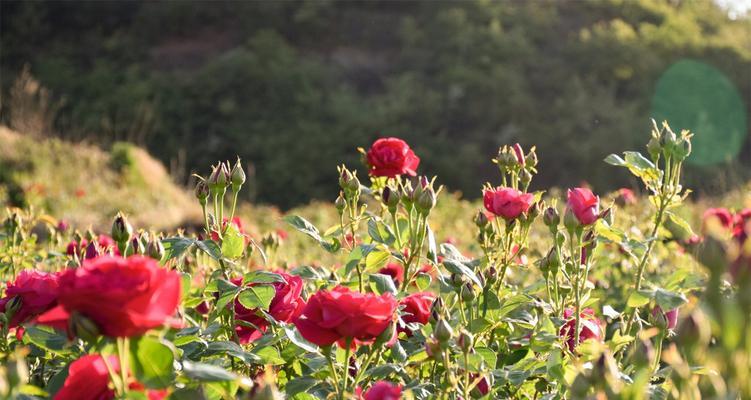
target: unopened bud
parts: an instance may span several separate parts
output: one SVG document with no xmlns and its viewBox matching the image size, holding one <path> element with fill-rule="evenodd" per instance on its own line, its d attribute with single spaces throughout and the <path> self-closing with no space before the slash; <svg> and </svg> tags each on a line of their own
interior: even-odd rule
<svg viewBox="0 0 751 400">
<path fill-rule="evenodd" d="M 526 169 L 522 169 L 519 174 L 520 184 L 521 182 L 522 187 L 526 188 L 530 183 L 532 179 L 532 175 L 531 172 Z"/>
<path fill-rule="evenodd" d="M 519 165 L 524 166 L 525 164 L 525 157 L 522 149 L 520 144 L 519 143 L 515 143 L 512 147 L 516 160 Z"/>
<path fill-rule="evenodd" d="M 652 160 L 655 161 L 657 160 L 661 151 L 660 143 L 659 142 L 659 138 L 653 136 L 648 143 L 646 147 L 649 154 Z"/>
<path fill-rule="evenodd" d="M 451 282 L 454 286 L 455 288 L 460 289 L 462 285 L 466 282 L 464 275 L 463 275 L 459 273 L 452 273 L 451 276 Z"/>
<path fill-rule="evenodd" d="M 346 201 L 344 197 L 344 193 L 340 191 L 339 195 L 335 201 L 334 205 L 340 215 L 341 215 L 347 205 Z"/>
<path fill-rule="evenodd" d="M 475 224 L 479 227 L 477 228 L 483 229 L 489 222 L 489 220 L 485 213 L 481 210 L 479 210 L 474 219 Z"/>
<path fill-rule="evenodd" d="M 535 167 L 538 163 L 538 158 L 536 153 L 533 148 L 527 155 L 527 165 L 531 167 Z"/>
<path fill-rule="evenodd" d="M 462 329 L 457 340 L 457 344 L 463 352 L 468 353 L 472 348 L 474 337 L 473 335 L 464 329 Z"/>
<path fill-rule="evenodd" d="M 434 324 L 441 319 L 443 314 L 444 308 L 444 304 L 442 299 L 439 297 L 433 301 L 431 307 L 430 322 Z"/>
<path fill-rule="evenodd" d="M 564 215 L 564 220 L 563 220 L 565 228 L 570 232 L 575 231 L 580 225 L 579 221 L 571 209 L 568 207 Z"/>
<path fill-rule="evenodd" d="M 461 296 L 463 301 L 466 302 L 470 302 L 474 300 L 475 296 L 474 288 L 470 282 L 467 282 L 462 286 L 461 291 Z"/>
<path fill-rule="evenodd" d="M 212 193 L 224 193 L 224 191 L 230 179 L 229 174 L 229 169 L 225 163 L 220 162 L 216 166 L 212 167 L 212 172 L 208 180 L 208 185 Z"/>
<path fill-rule="evenodd" d="M 146 253 L 146 247 L 143 240 L 142 235 L 134 235 L 130 242 L 129 254 L 127 255 L 136 254 L 142 255 Z"/>
<path fill-rule="evenodd" d="M 432 209 L 436 203 L 436 196 L 434 190 L 430 187 L 426 187 L 420 194 L 416 200 L 416 207 L 423 215 L 427 215 Z"/>
<path fill-rule="evenodd" d="M 114 220 L 111 231 L 111 236 L 117 243 L 121 243 L 125 242 L 129 240 L 133 232 L 133 228 L 122 213 L 118 213 Z"/>
<path fill-rule="evenodd" d="M 92 239 L 88 244 L 86 248 L 84 258 L 88 260 L 88 259 L 92 259 L 97 257 L 100 255 L 100 251 L 96 241 Z"/>
<path fill-rule="evenodd" d="M 165 253 L 165 249 L 162 243 L 158 238 L 155 238 L 149 242 L 147 250 L 148 255 L 152 258 L 159 261 L 164 257 Z"/>
<path fill-rule="evenodd" d="M 491 266 L 484 272 L 486 283 L 490 285 L 491 285 L 497 282 L 498 276 L 498 272 L 496 268 L 492 266 Z"/>
<path fill-rule="evenodd" d="M 440 319 L 436 324 L 434 332 L 435 337 L 437 338 L 439 342 L 444 343 L 448 341 L 452 338 L 454 334 L 453 330 L 446 320 Z"/>
<path fill-rule="evenodd" d="M 9 317 L 7 318 L 12 318 L 15 313 L 22 308 L 22 298 L 19 296 L 15 296 L 12 298 L 6 303 L 5 308 L 5 314 Z"/>
<path fill-rule="evenodd" d="M 230 173 L 230 178 L 232 189 L 235 192 L 239 191 L 240 187 L 245 183 L 246 179 L 246 175 L 240 161 L 239 156 Z"/>
<path fill-rule="evenodd" d="M 400 193 L 398 189 L 393 189 L 387 185 L 383 190 L 381 196 L 383 203 L 387 206 L 389 210 L 395 210 L 401 199 Z"/>
<path fill-rule="evenodd" d="M 425 350 L 429 358 L 438 360 L 441 358 L 442 350 L 440 342 L 434 338 L 428 338 L 425 343 Z"/>
<path fill-rule="evenodd" d="M 202 206 L 206 205 L 210 192 L 208 185 L 204 180 L 199 180 L 196 185 L 194 192 L 195 196 L 199 201 Z"/>
<path fill-rule="evenodd" d="M 340 186 L 344 191 L 348 195 L 355 192 L 359 191 L 360 187 L 360 183 L 356 176 L 350 171 L 345 168 L 342 168 L 339 181 Z"/>
<path fill-rule="evenodd" d="M 552 229 L 558 226 L 560 221 L 560 217 L 558 211 L 553 207 L 549 207 L 544 210 L 543 216 L 543 221 L 545 225 Z"/>
</svg>

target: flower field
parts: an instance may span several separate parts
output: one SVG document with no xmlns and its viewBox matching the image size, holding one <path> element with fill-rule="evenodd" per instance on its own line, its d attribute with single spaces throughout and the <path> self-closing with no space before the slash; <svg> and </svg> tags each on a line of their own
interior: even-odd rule
<svg viewBox="0 0 751 400">
<path fill-rule="evenodd" d="M 696 205 L 688 197 L 691 191 L 680 182 L 683 163 L 691 153 L 691 133 L 655 123 L 644 150 L 606 156 L 602 167 L 630 173 L 640 187 L 604 194 L 586 186 L 533 191 L 539 154 L 516 144 L 501 147 L 492 162 L 498 170 L 497 179 L 476 189 L 483 194 L 481 204 L 460 200 L 441 185 L 441 179 L 420 168 L 420 156 L 401 138 L 382 138 L 362 150 L 362 168 L 341 165 L 337 173 L 340 190 L 332 204 L 315 204 L 278 217 L 237 200 L 248 184 L 242 162 L 219 162 L 198 179 L 194 194 L 203 219 L 198 227 L 161 231 L 151 229 L 159 223 L 136 227 L 124 212 L 116 215 L 107 233 L 69 224 L 33 209 L 9 208 L 0 228 L 0 273 L 3 283 L 0 300 L 0 397 L 24 399 L 381 399 L 738 399 L 751 397 L 751 208 Z"/>
</svg>

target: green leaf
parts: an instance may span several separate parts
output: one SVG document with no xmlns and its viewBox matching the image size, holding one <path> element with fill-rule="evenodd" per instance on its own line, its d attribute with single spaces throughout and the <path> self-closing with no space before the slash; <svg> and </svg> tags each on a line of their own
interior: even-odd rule
<svg viewBox="0 0 751 400">
<path fill-rule="evenodd" d="M 27 326 L 24 331 L 23 342 L 26 344 L 32 343 L 37 346 L 48 351 L 59 354 L 67 354 L 71 352 L 67 347 L 68 342 L 67 337 L 59 333 L 52 328 L 45 326 Z"/>
<path fill-rule="evenodd" d="M 379 249 L 370 252 L 365 258 L 365 266 L 366 270 L 370 271 L 379 270 L 388 262 L 390 255 L 388 251 Z"/>
<path fill-rule="evenodd" d="M 318 347 L 314 344 L 304 339 L 297 329 L 293 326 L 288 325 L 284 327 L 284 329 L 286 335 L 292 343 L 305 350 L 309 352 L 318 353 Z"/>
<path fill-rule="evenodd" d="M 444 259 L 443 263 L 446 268 L 449 272 L 463 275 L 471 280 L 476 284 L 482 288 L 482 283 L 474 272 L 467 266 L 461 262 L 457 260 L 449 259 Z"/>
<path fill-rule="evenodd" d="M 238 301 L 245 307 L 249 309 L 254 309 L 259 308 L 267 311 L 276 293 L 273 286 L 264 284 L 265 285 L 257 285 L 245 287 L 243 288 L 238 297 Z"/>
<path fill-rule="evenodd" d="M 239 230 L 234 224 L 229 224 L 226 229 L 222 237 L 221 253 L 225 258 L 234 259 L 241 257 L 245 246 L 244 237 Z"/>
<path fill-rule="evenodd" d="M 395 235 L 389 226 L 379 222 L 374 219 L 370 219 L 368 222 L 368 232 L 373 241 L 387 245 L 392 245 L 395 241 Z"/>
<path fill-rule="evenodd" d="M 307 235 L 315 240 L 325 249 L 330 252 L 337 252 L 341 245 L 337 239 L 330 243 L 323 238 L 317 228 L 311 223 L 302 217 L 295 215 L 289 215 L 283 218 L 286 222 L 299 231 Z"/>
<path fill-rule="evenodd" d="M 287 362 L 281 357 L 277 348 L 273 346 L 264 346 L 262 347 L 257 347 L 252 350 L 251 353 L 261 358 L 261 363 L 264 365 L 281 365 Z"/>
<path fill-rule="evenodd" d="M 619 156 L 615 154 L 609 154 L 603 161 L 611 165 L 618 166 L 625 166 L 626 164 L 625 160 L 624 160 Z"/>
<path fill-rule="evenodd" d="M 312 388 L 321 381 L 315 378 L 303 376 L 291 380 L 287 383 L 285 387 L 285 391 L 288 396 L 293 396 L 299 393 L 304 392 Z"/>
<path fill-rule="evenodd" d="M 161 240 L 165 250 L 165 260 L 168 260 L 181 257 L 195 242 L 195 240 L 187 238 L 181 237 L 173 237 Z"/>
<path fill-rule="evenodd" d="M 225 381 L 232 381 L 237 379 L 237 375 L 218 366 L 205 363 L 192 362 L 186 360 L 182 362 L 183 367 L 183 371 L 188 378 L 200 381 L 208 382 Z"/>
<path fill-rule="evenodd" d="M 375 289 L 378 294 L 382 294 L 388 292 L 396 295 L 398 291 L 391 276 L 383 274 L 377 273 L 370 275 L 370 281 L 375 287 Z"/>
<path fill-rule="evenodd" d="M 495 369 L 496 367 L 497 356 L 494 351 L 487 347 L 478 347 L 474 349 L 478 355 L 480 355 L 489 369 Z"/>
<path fill-rule="evenodd" d="M 671 292 L 661 288 L 656 288 L 654 295 L 655 301 L 660 308 L 666 312 L 679 307 L 688 302 L 686 298 L 682 293 Z"/>
<path fill-rule="evenodd" d="M 438 265 L 437 254 L 437 247 L 434 233 L 426 221 L 426 227 L 428 247 L 428 252 L 427 257 L 431 260 L 433 264 Z"/>
<path fill-rule="evenodd" d="M 170 348 L 155 338 L 143 336 L 138 339 L 130 342 L 130 356 L 131 368 L 138 381 L 147 387 L 156 389 L 168 387 L 174 379 L 175 373 L 173 368 L 174 356 Z"/>
<path fill-rule="evenodd" d="M 215 400 L 234 399 L 239 386 L 236 381 L 220 381 L 218 382 L 211 382 L 203 385 L 203 394 L 206 400 Z M 174 396 L 170 396 L 171 399 Z"/>
<path fill-rule="evenodd" d="M 248 273 L 243 276 L 243 284 L 245 285 L 251 283 L 286 283 L 285 279 L 279 274 L 266 271 L 253 271 Z"/>
<path fill-rule="evenodd" d="M 682 218 L 678 216 L 673 213 L 668 211 L 666 212 L 667 216 L 665 223 L 665 227 L 671 234 L 675 239 L 681 240 L 685 240 L 689 238 L 694 235 L 693 231 L 690 225 Z"/>
<path fill-rule="evenodd" d="M 629 296 L 627 302 L 627 306 L 633 308 L 640 307 L 647 304 L 651 300 L 652 292 L 643 290 L 633 291 Z"/>
<path fill-rule="evenodd" d="M 215 260 L 219 261 L 222 257 L 222 252 L 220 248 L 217 243 L 212 240 L 204 240 L 202 241 L 196 241 L 195 243 L 198 248 Z"/>
<path fill-rule="evenodd" d="M 430 286 L 432 279 L 430 275 L 423 273 L 418 273 L 415 280 L 415 283 L 420 291 L 424 291 L 425 290 Z"/>
</svg>

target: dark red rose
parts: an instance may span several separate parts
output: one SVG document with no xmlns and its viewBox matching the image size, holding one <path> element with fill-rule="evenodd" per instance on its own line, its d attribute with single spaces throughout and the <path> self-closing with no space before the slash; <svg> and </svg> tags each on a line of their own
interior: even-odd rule
<svg viewBox="0 0 751 400">
<path fill-rule="evenodd" d="M 400 301 L 400 305 L 405 307 L 401 310 L 403 314 L 401 318 L 404 324 L 416 323 L 425 324 L 429 321 L 432 304 L 436 297 L 435 295 L 429 292 L 421 292 L 409 295 Z M 398 331 L 407 333 L 410 336 L 412 332 L 407 327 L 400 324 Z"/>
<path fill-rule="evenodd" d="M 585 308 L 580 315 L 580 332 L 579 336 L 580 342 L 590 339 L 599 340 L 603 340 L 603 333 L 599 319 L 595 318 L 594 311 L 590 308 Z M 564 311 L 564 317 L 567 321 L 560 329 L 559 334 L 566 342 L 567 347 L 573 352 L 576 346 L 575 339 L 575 323 L 574 310 L 569 308 Z"/>
<path fill-rule="evenodd" d="M 595 196 L 592 191 L 586 188 L 575 188 L 568 190 L 568 197 L 567 206 L 574 214 L 579 222 L 583 225 L 589 225 L 595 222 L 599 216 L 599 197 Z"/>
<path fill-rule="evenodd" d="M 489 189 L 484 191 L 483 199 L 485 208 L 490 212 L 496 215 L 508 220 L 516 218 L 523 213 L 527 212 L 532 205 L 535 197 L 531 194 L 522 192 L 512 188 L 499 187 L 495 189 Z"/>
<path fill-rule="evenodd" d="M 385 381 L 378 381 L 372 385 L 370 389 L 366 391 L 362 399 L 367 400 L 400 400 L 402 392 L 402 386 Z"/>
<path fill-rule="evenodd" d="M 53 400 L 110 400 L 115 398 L 114 390 L 110 388 L 110 376 L 107 368 L 108 364 L 116 375 L 120 373 L 120 365 L 117 356 L 108 356 L 106 364 L 101 354 L 92 354 L 83 356 L 70 364 L 68 375 L 60 390 L 54 395 Z M 145 390 L 144 386 L 135 381 L 131 381 L 128 386 L 130 391 L 145 392 L 149 400 L 161 400 L 167 397 L 167 390 Z"/>
<path fill-rule="evenodd" d="M 408 144 L 400 139 L 391 137 L 376 140 L 366 154 L 367 162 L 369 166 L 369 173 L 374 176 L 380 176 L 393 177 L 404 174 L 415 176 L 420 160 L 410 148 Z"/>
<path fill-rule="evenodd" d="M 751 208 L 747 208 L 742 210 L 734 215 L 733 230 L 733 235 L 736 240 L 742 245 L 744 244 L 748 236 L 751 231 Z"/>
<path fill-rule="evenodd" d="M 272 283 L 276 293 L 270 304 L 268 312 L 276 321 L 285 322 L 291 321 L 299 316 L 305 304 L 303 300 L 300 296 L 304 285 L 302 279 L 298 276 L 290 275 L 283 272 L 276 272 L 285 279 L 285 283 L 279 282 Z M 241 342 L 245 344 L 256 340 L 261 337 L 268 327 L 269 323 L 256 309 L 246 309 L 239 301 L 235 301 L 235 319 L 248 322 L 259 328 L 260 330 L 245 326 L 238 325 L 235 329 Z M 231 280 L 237 285 L 242 285 L 242 278 Z M 247 286 L 252 286 L 255 284 L 250 284 Z"/>
<path fill-rule="evenodd" d="M 404 269 L 402 265 L 398 263 L 390 263 L 385 266 L 379 270 L 379 273 L 390 276 L 396 284 L 398 286 L 403 282 L 404 278 Z"/>
<path fill-rule="evenodd" d="M 732 213 L 728 210 L 724 208 L 710 208 L 705 211 L 703 215 L 703 224 L 706 228 L 706 224 L 710 221 L 715 221 L 721 225 L 724 228 L 730 229 L 733 224 L 733 217 Z"/>
<path fill-rule="evenodd" d="M 479 395 L 478 397 L 484 396 L 488 394 L 490 390 L 490 385 L 488 380 L 486 376 L 480 376 L 477 374 L 470 374 L 472 382 L 476 381 L 479 377 L 479 380 L 476 385 L 473 389 L 473 393 Z"/>
<path fill-rule="evenodd" d="M 180 301 L 181 281 L 180 277 L 176 272 L 160 267 L 156 261 L 148 257 L 140 256 L 132 256 L 126 259 L 109 256 L 104 256 L 90 260 L 86 260 L 81 268 L 70 269 L 61 274 L 59 286 L 58 306 L 39 317 L 36 322 L 64 329 L 68 327 L 68 321 L 72 314 L 76 313 L 91 320 L 97 327 L 101 334 L 112 337 L 125 337 L 141 335 L 149 330 L 163 325 L 175 312 Z"/>
<path fill-rule="evenodd" d="M 0 301 L 0 313 L 6 312 L 9 305 L 16 309 L 11 318 L 9 328 L 13 328 L 26 321 L 56 306 L 58 293 L 59 279 L 59 275 L 33 270 L 24 270 L 19 274 L 14 282 L 9 282 L 7 286 L 5 296 Z"/>
<path fill-rule="evenodd" d="M 304 338 L 320 346 L 328 346 L 338 341 L 341 346 L 348 340 L 353 340 L 353 344 L 370 344 L 393 323 L 398 303 L 390 293 L 385 293 L 379 296 L 371 293 L 361 293 L 338 285 L 332 290 L 321 290 L 311 296 L 300 317 L 295 320 L 295 324 Z"/>
</svg>

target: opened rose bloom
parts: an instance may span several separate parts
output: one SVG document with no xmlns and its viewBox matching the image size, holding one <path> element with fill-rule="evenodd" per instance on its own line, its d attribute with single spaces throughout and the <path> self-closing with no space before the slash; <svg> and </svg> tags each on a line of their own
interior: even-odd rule
<svg viewBox="0 0 751 400">
<path fill-rule="evenodd" d="M 586 308 L 580 312 L 580 322 L 579 343 L 589 339 L 598 340 L 602 340 L 604 337 L 600 321 L 595 317 L 594 312 L 591 308 Z M 575 330 L 576 323 L 574 310 L 569 308 L 564 311 L 564 317 L 567 321 L 560 329 L 559 334 L 564 340 L 569 350 L 573 352 L 578 343 L 576 343 Z"/>
<path fill-rule="evenodd" d="M 512 188 L 500 187 L 498 188 L 485 190 L 483 196 L 483 202 L 486 209 L 495 215 L 508 220 L 516 218 L 523 213 L 527 212 L 534 202 L 534 195 L 522 192 Z"/>
<path fill-rule="evenodd" d="M 372 344 L 378 336 L 394 323 L 398 304 L 395 298 L 389 293 L 378 295 L 370 293 L 362 293 L 338 286 L 331 290 L 321 290 L 311 296 L 300 317 L 294 321 L 302 336 L 309 341 L 320 346 L 327 346 L 337 342 L 343 347 L 348 341 L 354 344 Z"/>
<path fill-rule="evenodd" d="M 567 195 L 567 206 L 573 213 L 581 225 L 589 225 L 595 222 L 599 216 L 599 197 L 595 196 L 592 191 L 586 188 L 576 188 L 572 189 L 569 189 Z"/>
<path fill-rule="evenodd" d="M 404 324 L 413 324 L 411 323 L 425 324 L 429 321 L 432 305 L 436 297 L 433 293 L 426 292 L 417 293 L 411 294 L 400 301 L 400 306 L 403 306 L 401 319 Z M 411 337 L 412 331 L 401 323 L 397 331 L 404 332 Z"/>
<path fill-rule="evenodd" d="M 20 272 L 14 282 L 9 282 L 6 291 L 5 295 L 0 301 L 0 313 L 6 313 L 12 308 L 12 315 L 10 320 L 9 327 L 12 328 L 54 307 L 57 303 L 57 295 L 59 282 L 59 278 L 57 274 L 31 270 L 25 270 Z"/>
<path fill-rule="evenodd" d="M 108 364 L 115 374 L 120 373 L 120 366 L 117 356 L 108 356 L 106 362 L 100 354 L 91 354 L 83 356 L 70 364 L 69 370 L 63 385 L 53 398 L 55 400 L 109 400 L 115 398 L 115 393 L 110 382 L 110 376 L 108 370 Z M 145 392 L 147 400 L 159 400 L 166 398 L 167 392 L 160 390 L 145 390 L 142 384 L 132 380 L 128 385 L 129 390 L 136 392 Z"/>
<path fill-rule="evenodd" d="M 402 386 L 385 381 L 378 381 L 371 386 L 360 399 L 366 400 L 400 400 L 402 397 Z"/>
<path fill-rule="evenodd" d="M 37 320 L 38 323 L 53 326 L 59 329 L 67 329 L 70 325 L 72 316 L 83 317 L 91 321 L 102 335 L 113 337 L 126 337 L 142 335 L 149 330 L 163 325 L 175 313 L 180 299 L 181 283 L 179 275 L 175 272 L 161 267 L 154 259 L 141 256 L 132 256 L 125 259 L 108 255 L 85 261 L 81 268 L 65 270 L 60 277 L 58 300 L 58 306 L 41 315 Z"/>
<path fill-rule="evenodd" d="M 394 177 L 400 175 L 405 175 L 415 176 L 420 160 L 415 154 L 406 142 L 401 139 L 390 137 L 376 140 L 368 151 L 366 157 L 369 168 L 369 173 L 373 176 L 377 176 Z"/>
<path fill-rule="evenodd" d="M 298 276 L 290 275 L 283 272 L 277 272 L 286 282 L 275 282 L 271 284 L 275 290 L 275 294 L 270 304 L 268 312 L 276 321 L 283 322 L 288 322 L 299 316 L 305 304 L 303 300 L 300 296 L 303 288 L 303 280 Z M 269 322 L 261 315 L 257 309 L 247 309 L 237 299 L 234 306 L 235 308 L 235 320 L 248 322 L 259 329 L 248 326 L 238 325 L 235 328 L 241 343 L 248 343 L 256 340 L 261 337 L 269 325 Z M 231 280 L 235 285 L 242 285 L 242 278 Z"/>
</svg>

